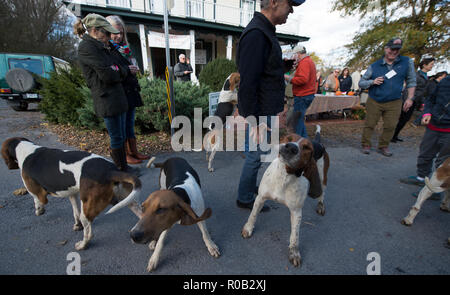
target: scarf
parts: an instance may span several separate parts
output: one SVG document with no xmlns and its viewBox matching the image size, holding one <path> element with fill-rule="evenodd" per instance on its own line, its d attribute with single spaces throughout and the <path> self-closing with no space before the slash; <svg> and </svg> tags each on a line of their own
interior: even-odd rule
<svg viewBox="0 0 450 295">
<path fill-rule="evenodd" d="M 110 40 L 110 42 L 116 50 L 117 49 L 121 54 L 121 55 L 129 61 L 131 62 L 132 56 L 131 50 L 128 45 L 121 42 L 122 43 L 115 43 L 114 41 Z"/>
</svg>

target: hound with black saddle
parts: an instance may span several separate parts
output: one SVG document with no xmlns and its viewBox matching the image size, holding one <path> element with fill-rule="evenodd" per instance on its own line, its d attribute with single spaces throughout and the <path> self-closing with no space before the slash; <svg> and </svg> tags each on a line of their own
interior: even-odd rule
<svg viewBox="0 0 450 295">
<path fill-rule="evenodd" d="M 141 182 L 137 177 L 129 173 L 119 171 L 111 161 L 98 155 L 82 151 L 70 151 L 48 148 L 37 145 L 26 139 L 16 137 L 10 138 L 3 142 L 1 150 L 2 157 L 9 169 L 20 169 L 22 180 L 29 193 L 33 196 L 35 207 L 35 213 L 38 217 L 45 212 L 44 205 L 48 203 L 47 195 L 52 195 L 56 197 L 68 197 L 72 206 L 75 223 L 72 229 L 77 231 L 84 229 L 83 239 L 75 244 L 76 251 L 86 249 L 88 242 L 93 238 L 91 222 L 110 204 L 117 204 L 114 210 L 128 205 L 133 212 L 139 217 L 142 215 L 139 204 L 135 201 L 141 190 Z M 77 200 L 78 194 L 81 201 L 81 212 L 78 207 Z"/>
</svg>

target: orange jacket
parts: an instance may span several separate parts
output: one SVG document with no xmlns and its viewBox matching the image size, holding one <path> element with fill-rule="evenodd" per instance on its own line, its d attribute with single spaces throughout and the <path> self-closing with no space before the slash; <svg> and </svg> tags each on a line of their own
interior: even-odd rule
<svg viewBox="0 0 450 295">
<path fill-rule="evenodd" d="M 294 96 L 304 96 L 308 95 L 315 94 L 317 90 L 316 75 L 316 68 L 314 63 L 310 57 L 308 55 L 300 61 L 297 67 L 294 78 L 291 81 L 293 88 L 293 92 Z"/>
</svg>

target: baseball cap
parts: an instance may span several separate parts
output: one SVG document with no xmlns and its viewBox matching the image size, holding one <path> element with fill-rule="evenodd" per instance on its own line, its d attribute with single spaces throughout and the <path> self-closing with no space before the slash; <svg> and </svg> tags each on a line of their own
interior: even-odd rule
<svg viewBox="0 0 450 295">
<path fill-rule="evenodd" d="M 291 0 L 292 4 L 292 6 L 298 6 L 304 3 L 306 1 L 304 0 Z"/>
<path fill-rule="evenodd" d="M 87 27 L 85 28 L 91 28 L 93 27 L 98 28 L 102 28 L 109 32 L 114 34 L 118 34 L 119 30 L 115 29 L 103 16 L 93 13 L 89 13 L 86 17 L 82 19 L 82 23 Z"/>
<path fill-rule="evenodd" d="M 294 47 L 292 51 L 294 53 L 306 53 L 306 48 L 302 45 L 298 45 Z"/>
<path fill-rule="evenodd" d="M 402 47 L 403 42 L 402 41 L 399 37 L 395 37 L 388 41 L 385 46 L 390 48 L 393 49 L 401 49 Z"/>
</svg>

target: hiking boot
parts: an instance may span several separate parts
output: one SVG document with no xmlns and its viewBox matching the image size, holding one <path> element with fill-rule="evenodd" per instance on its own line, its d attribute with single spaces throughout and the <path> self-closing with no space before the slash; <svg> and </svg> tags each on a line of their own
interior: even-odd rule
<svg viewBox="0 0 450 295">
<path fill-rule="evenodd" d="M 379 153 L 383 155 L 383 156 L 390 157 L 394 154 L 393 153 L 389 151 L 387 147 L 382 147 L 384 148 L 378 148 L 377 151 Z"/>
<path fill-rule="evenodd" d="M 411 185 L 424 186 L 425 182 L 424 183 L 424 179 L 418 179 L 418 177 L 414 176 L 408 176 L 410 177 L 400 179 L 399 181 L 402 183 Z"/>
<path fill-rule="evenodd" d="M 361 150 L 363 154 L 370 154 L 370 148 L 371 150 L 370 146 L 363 146 Z"/>
</svg>

